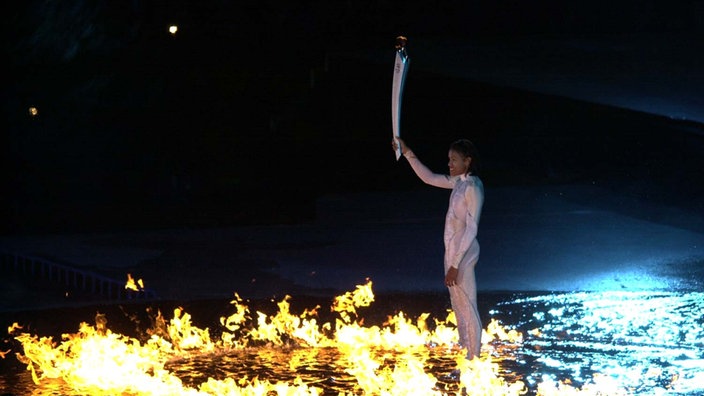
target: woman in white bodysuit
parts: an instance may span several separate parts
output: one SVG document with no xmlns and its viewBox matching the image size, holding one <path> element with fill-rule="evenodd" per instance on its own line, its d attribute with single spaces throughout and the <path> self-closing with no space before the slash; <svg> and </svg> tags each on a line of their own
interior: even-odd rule
<svg viewBox="0 0 704 396">
<path fill-rule="evenodd" d="M 478 176 L 478 150 L 468 139 L 457 140 L 450 145 L 448 156 L 449 175 L 434 173 L 419 160 L 403 140 L 398 139 L 402 153 L 418 177 L 425 183 L 433 186 L 452 190 L 445 221 L 444 236 L 445 253 L 444 258 L 445 284 L 448 288 L 452 305 L 457 321 L 460 345 L 467 350 L 467 358 L 471 359 L 480 355 L 482 326 L 477 305 L 477 295 L 474 269 L 479 257 L 480 248 L 476 237 L 484 199 L 484 190 L 482 182 Z M 392 144 L 395 151 L 397 146 L 394 140 Z"/>
</svg>

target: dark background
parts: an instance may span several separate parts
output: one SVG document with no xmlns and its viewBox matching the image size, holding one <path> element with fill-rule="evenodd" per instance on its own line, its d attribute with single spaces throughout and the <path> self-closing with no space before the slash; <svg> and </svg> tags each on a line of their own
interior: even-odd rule
<svg viewBox="0 0 704 396">
<path fill-rule="evenodd" d="M 624 1 L 611 3 L 587 1 L 457 1 L 412 3 L 397 1 L 105 1 L 10 1 L 2 3 L 4 73 L 2 93 L 2 180 L 0 233 L 11 234 L 308 222 L 315 219 L 315 199 L 336 192 L 424 188 L 406 168 L 395 163 L 390 147 L 390 98 L 394 37 L 399 34 L 408 35 L 411 58 L 414 40 L 497 40 L 524 35 L 576 37 L 665 32 L 696 36 L 704 32 L 704 1 Z M 403 131 L 410 146 L 436 171 L 444 170 L 448 142 L 460 137 L 472 138 L 482 151 L 486 186 L 595 181 L 638 198 L 702 210 L 702 146 L 700 124 L 447 77 L 433 72 L 411 69 L 404 94 Z M 347 55 L 366 48 L 389 48 L 388 59 L 371 62 Z M 178 24 L 178 34 L 169 35 L 168 25 Z M 29 116 L 30 105 L 39 108 L 37 117 Z"/>
</svg>

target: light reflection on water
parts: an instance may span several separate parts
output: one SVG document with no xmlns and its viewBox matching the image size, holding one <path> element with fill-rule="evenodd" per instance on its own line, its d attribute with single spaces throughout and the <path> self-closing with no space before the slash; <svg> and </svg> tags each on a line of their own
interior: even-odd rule
<svg viewBox="0 0 704 396">
<path fill-rule="evenodd" d="M 516 368 L 530 385 L 543 381 L 547 377 L 557 381 L 568 378 L 575 384 L 581 384 L 592 378 L 595 373 L 611 376 L 633 394 L 651 394 L 666 390 L 673 394 L 704 394 L 704 293 L 630 292 L 592 292 L 543 295 L 519 298 L 499 303 L 491 313 L 506 323 L 512 324 L 527 335 L 522 346 L 516 351 L 515 360 L 520 363 Z M 538 328 L 534 335 L 529 333 Z"/>
<path fill-rule="evenodd" d="M 526 295 L 521 294 L 505 295 L 490 306 L 489 315 L 508 327 L 517 329 L 524 334 L 523 344 L 494 344 L 490 350 L 485 350 L 500 367 L 501 374 L 508 382 L 525 381 L 533 394 L 540 382 L 569 380 L 574 387 L 590 382 L 596 374 L 612 377 L 631 394 L 642 395 L 661 394 L 704 395 L 704 293 L 630 292 L 577 293 Z M 196 387 L 210 377 L 216 379 L 257 377 L 274 381 L 291 381 L 298 375 L 308 384 L 321 388 L 326 396 L 355 390 L 355 378 L 346 372 L 346 356 L 334 348 L 260 347 L 197 355 L 168 362 L 167 367 L 187 385 Z M 4 373 L 0 381 L 0 388 L 9 394 L 74 395 L 61 381 L 44 381 L 38 386 L 33 384 L 28 372 L 19 369 L 12 373 Z M 449 375 L 455 368 L 454 356 L 441 349 L 426 348 L 415 352 L 424 358 L 426 370 L 437 378 L 437 389 L 451 394 L 457 390 L 457 379 Z M 377 351 L 387 365 L 393 365 L 398 354 L 387 351 Z M 433 313 L 433 317 L 441 317 L 443 313 Z"/>
<path fill-rule="evenodd" d="M 188 385 L 195 387 L 210 377 L 219 380 L 226 378 L 251 378 L 255 376 L 272 381 L 292 381 L 298 376 L 302 378 L 304 383 L 323 389 L 324 395 L 337 395 L 341 392 L 352 392 L 355 388 L 356 378 L 345 371 L 350 365 L 346 355 L 340 353 L 334 348 L 249 348 L 244 350 L 233 350 L 226 353 L 195 357 L 191 359 L 171 362 L 167 367 Z M 456 367 L 455 359 L 443 351 L 432 349 L 418 350 L 416 356 L 422 356 L 422 360 L 426 362 L 426 370 L 438 377 L 438 389 L 457 391 L 457 379 L 450 375 Z M 393 366 L 401 353 L 380 350 L 375 353 L 388 366 Z"/>
</svg>

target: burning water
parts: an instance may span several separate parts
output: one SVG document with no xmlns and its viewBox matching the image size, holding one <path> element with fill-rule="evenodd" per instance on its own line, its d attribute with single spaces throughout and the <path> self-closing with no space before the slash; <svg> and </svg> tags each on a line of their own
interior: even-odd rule
<svg viewBox="0 0 704 396">
<path fill-rule="evenodd" d="M 153 324 L 142 339 L 111 332 L 104 315 L 98 314 L 94 324 L 81 323 L 77 333 L 63 335 L 60 341 L 25 333 L 17 323 L 8 329 L 23 350 L 15 354 L 31 374 L 33 394 L 152 395 L 438 395 L 455 394 L 486 395 L 563 395 L 687 394 L 704 390 L 704 369 L 702 317 L 704 313 L 704 297 L 701 293 L 648 295 L 609 293 L 526 296 L 498 304 L 491 314 L 513 323 L 512 329 L 492 318 L 483 335 L 482 358 L 468 361 L 458 345 L 452 312 L 444 320 L 432 319 L 428 313 L 411 320 L 401 311 L 381 325 L 367 325 L 357 310 L 371 305 L 374 299 L 371 281 L 335 298 L 330 309 L 334 320 L 322 321 L 320 307 L 309 308 L 298 314 L 291 313 L 289 296 L 276 303 L 278 311 L 273 315 L 252 311 L 238 295 L 231 301 L 232 315 L 220 318 L 220 328 L 214 332 L 194 325 L 190 314 L 177 307 L 168 320 L 159 311 L 152 316 Z"/>
</svg>

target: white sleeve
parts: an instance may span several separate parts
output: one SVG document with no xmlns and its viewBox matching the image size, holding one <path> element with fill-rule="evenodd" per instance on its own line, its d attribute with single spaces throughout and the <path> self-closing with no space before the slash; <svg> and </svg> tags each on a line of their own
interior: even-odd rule
<svg viewBox="0 0 704 396">
<path fill-rule="evenodd" d="M 476 180 L 472 182 L 470 187 L 465 190 L 465 199 L 467 204 L 467 208 L 468 222 L 470 219 L 478 226 L 481 215 L 484 199 L 484 189 L 483 185 L 481 181 Z"/>
<path fill-rule="evenodd" d="M 418 177 L 426 184 L 441 188 L 452 189 L 454 184 L 449 175 L 438 174 L 434 173 L 419 160 L 411 150 L 407 150 L 407 152 L 403 154 Z"/>
</svg>

